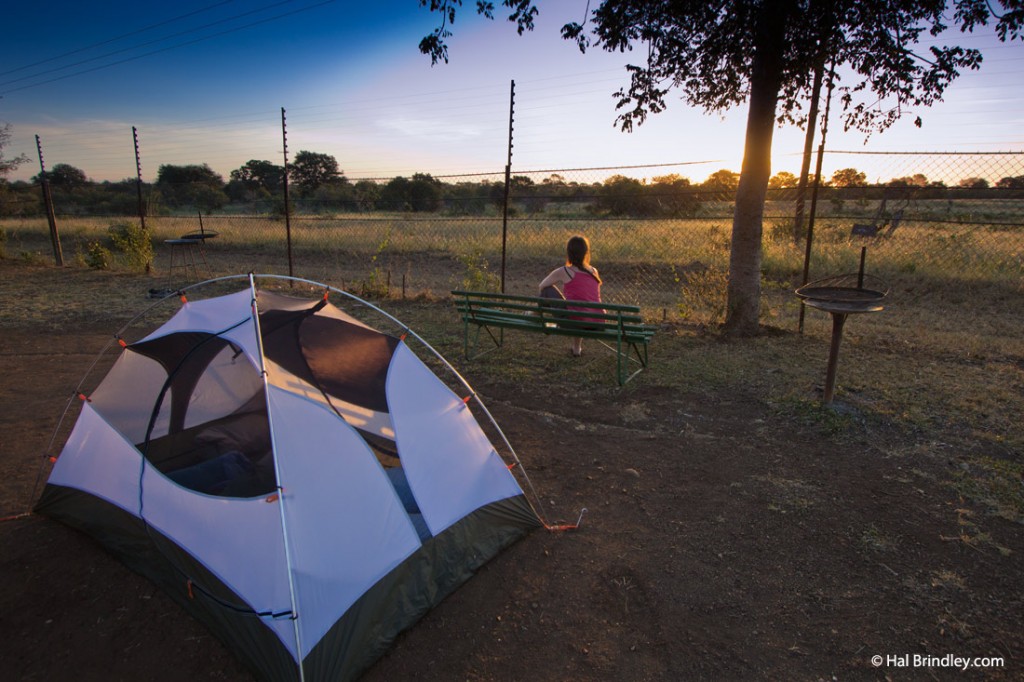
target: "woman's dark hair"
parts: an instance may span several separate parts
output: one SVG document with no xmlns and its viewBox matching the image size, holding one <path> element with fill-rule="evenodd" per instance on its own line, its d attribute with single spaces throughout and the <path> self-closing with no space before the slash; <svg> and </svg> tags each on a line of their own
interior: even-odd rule
<svg viewBox="0 0 1024 682">
<path fill-rule="evenodd" d="M 590 244 L 586 237 L 579 235 L 575 235 L 568 240 L 566 248 L 567 256 L 566 265 L 570 265 L 582 271 L 589 273 L 601 284 L 601 279 L 592 269 L 590 265 Z"/>
</svg>

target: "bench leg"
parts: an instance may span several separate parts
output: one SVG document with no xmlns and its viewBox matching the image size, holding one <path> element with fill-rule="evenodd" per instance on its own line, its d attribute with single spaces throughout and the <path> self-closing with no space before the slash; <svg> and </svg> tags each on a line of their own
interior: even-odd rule
<svg viewBox="0 0 1024 682">
<path fill-rule="evenodd" d="M 476 332 L 473 339 L 472 348 L 475 351 L 479 344 L 480 334 L 482 329 L 486 330 L 488 335 L 494 343 L 494 347 L 486 351 L 480 352 L 471 352 L 471 347 L 469 340 L 469 322 L 466 321 L 464 335 L 464 354 L 467 360 L 473 360 L 478 358 L 503 346 L 504 329 L 499 329 L 497 337 L 488 325 L 476 325 Z"/>
<path fill-rule="evenodd" d="M 623 352 L 621 347 L 622 343 L 620 339 L 617 350 L 617 377 L 620 386 L 623 386 L 648 367 L 647 345 L 643 344 L 642 352 L 638 344 L 632 342 L 628 343 L 627 349 Z M 629 370 L 628 363 L 633 360 L 632 355 L 636 355 L 636 361 L 641 367 L 626 376 Z"/>
</svg>

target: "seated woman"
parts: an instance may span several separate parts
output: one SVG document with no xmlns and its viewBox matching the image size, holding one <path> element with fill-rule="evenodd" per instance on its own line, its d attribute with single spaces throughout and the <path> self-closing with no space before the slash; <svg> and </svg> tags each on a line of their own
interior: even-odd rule
<svg viewBox="0 0 1024 682">
<path fill-rule="evenodd" d="M 601 302 L 601 289 L 602 281 L 596 267 L 590 264 L 590 244 L 586 237 L 577 234 L 569 239 L 566 246 L 566 260 L 565 265 L 554 270 L 539 284 L 540 296 L 548 298 L 562 298 L 562 292 L 566 300 Z M 572 337 L 570 352 L 575 357 L 580 357 L 582 353 L 582 337 Z M 595 318 L 580 317 L 575 319 L 602 321 Z M 584 310 L 578 307 L 567 306 L 571 310 Z M 562 285 L 563 291 L 559 292 L 557 285 Z"/>
</svg>

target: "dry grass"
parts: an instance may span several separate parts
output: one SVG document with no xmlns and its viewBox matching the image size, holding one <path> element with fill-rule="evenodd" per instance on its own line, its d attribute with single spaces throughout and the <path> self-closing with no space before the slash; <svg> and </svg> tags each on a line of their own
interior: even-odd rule
<svg viewBox="0 0 1024 682">
<path fill-rule="evenodd" d="M 893 424 L 915 435 L 916 444 L 893 446 L 896 456 L 906 456 L 923 442 L 943 444 L 944 453 L 974 463 L 960 487 L 965 494 L 1000 508 L 1002 516 L 1020 516 L 1020 501 L 987 492 L 1012 479 L 1024 455 L 1024 317 L 1016 314 L 1024 287 L 1023 246 L 1017 233 L 990 240 L 982 229 L 901 227 L 897 239 L 871 244 L 868 271 L 886 278 L 893 290 L 883 313 L 850 317 L 840 356 L 837 400 L 845 412 L 820 407 L 831 322 L 827 314 L 807 309 L 803 334 L 796 333 L 801 308 L 792 293 L 803 254 L 786 239 L 766 234 L 763 321 L 773 331 L 752 342 L 722 342 L 714 331 L 723 317 L 728 253 L 727 221 L 681 222 L 665 228 L 628 221 L 560 221 L 521 221 L 509 242 L 508 292 L 529 293 L 571 231 L 584 230 L 593 240 L 609 300 L 641 303 L 652 320 L 666 323 L 652 346 L 653 367 L 641 381 L 644 385 L 722 394 L 737 390 L 755 394 L 790 418 L 816 422 L 829 437 L 841 437 L 854 422 L 868 425 Z M 461 356 L 463 330 L 446 302 L 448 290 L 474 281 L 494 286 L 499 263 L 483 254 L 500 254 L 500 237 L 485 219 L 411 220 L 407 215 L 293 221 L 295 275 L 393 299 L 409 322 L 452 359 Z M 165 239 L 199 229 L 198 217 L 150 220 L 156 250 L 154 274 L 131 273 L 116 264 L 113 272 L 96 272 L 78 265 L 61 271 L 52 267 L 45 222 L 4 221 L 6 259 L 0 261 L 4 306 L 0 312 L 0 326 L 30 323 L 52 328 L 127 319 L 149 304 L 144 293 L 167 284 Z M 594 345 L 582 364 L 566 361 L 562 339 L 523 338 L 509 333 L 506 348 L 476 363 L 474 369 L 506 382 L 539 382 L 560 390 L 614 391 L 610 357 Z M 212 275 L 254 272 L 289 274 L 279 222 L 237 217 L 204 217 L 204 229 L 219 233 L 206 247 Z M 843 226 L 820 223 L 814 263 L 822 272 L 856 271 L 859 249 Z M 67 262 L 81 243 L 105 233 L 107 220 L 67 219 L 62 230 Z M 643 410 L 630 407 L 623 416 L 638 421 Z M 947 266 L 953 254 L 964 262 L 960 270 Z M 972 276 L 983 260 L 987 276 Z"/>
</svg>

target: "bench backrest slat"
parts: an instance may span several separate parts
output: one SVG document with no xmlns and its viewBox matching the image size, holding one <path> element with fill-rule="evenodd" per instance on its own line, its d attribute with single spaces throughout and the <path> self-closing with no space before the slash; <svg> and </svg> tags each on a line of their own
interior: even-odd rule
<svg viewBox="0 0 1024 682">
<path fill-rule="evenodd" d="M 653 334 L 654 327 L 644 323 L 638 306 L 603 302 L 560 300 L 509 294 L 455 290 L 451 292 L 455 300 L 456 308 L 465 319 L 476 323 L 551 330 L 553 325 L 561 332 L 577 332 L 581 335 L 606 336 L 612 333 L 633 339 L 645 339 Z"/>
</svg>

